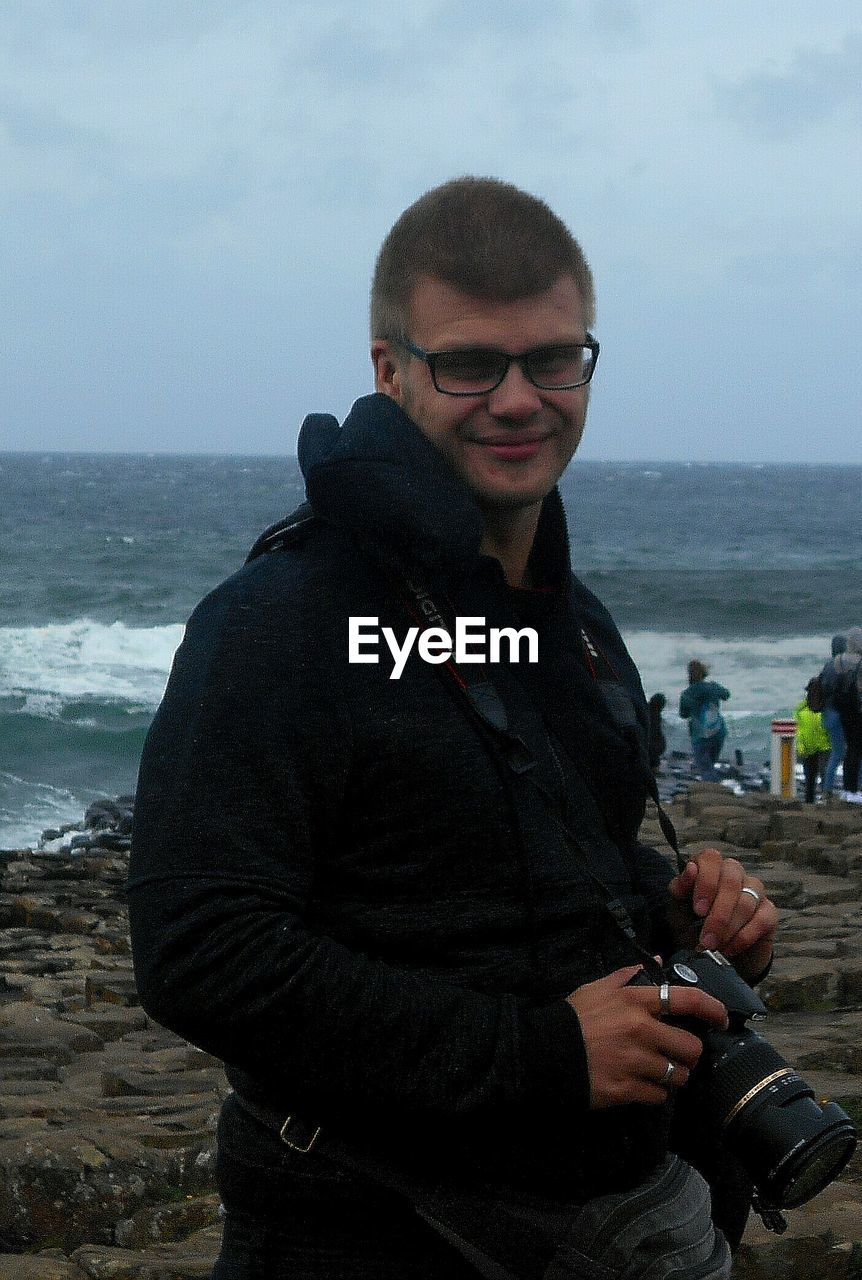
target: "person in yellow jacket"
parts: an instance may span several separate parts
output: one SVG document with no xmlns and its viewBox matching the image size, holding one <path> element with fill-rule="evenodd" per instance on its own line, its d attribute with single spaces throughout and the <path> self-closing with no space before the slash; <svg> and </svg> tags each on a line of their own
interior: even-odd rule
<svg viewBox="0 0 862 1280">
<path fill-rule="evenodd" d="M 796 744 L 798 757 L 802 763 L 805 780 L 805 803 L 814 803 L 818 777 L 822 775 L 831 747 L 830 738 L 823 724 L 820 710 L 813 710 L 808 697 L 816 680 L 810 680 L 806 687 L 806 696 L 797 706 L 794 713 L 797 730 Z"/>
</svg>

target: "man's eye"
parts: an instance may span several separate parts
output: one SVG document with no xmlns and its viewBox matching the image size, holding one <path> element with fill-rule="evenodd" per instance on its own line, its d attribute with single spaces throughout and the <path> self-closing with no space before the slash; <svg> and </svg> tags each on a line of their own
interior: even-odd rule
<svg viewBox="0 0 862 1280">
<path fill-rule="evenodd" d="M 584 362 L 584 352 L 580 346 L 562 346 L 564 347 L 548 348 L 532 353 L 529 362 L 532 375 L 538 379 L 546 378 L 564 381 L 581 375 Z"/>
<path fill-rule="evenodd" d="M 465 383 L 494 381 L 499 375 L 502 363 L 500 357 L 491 352 L 465 350 L 446 354 L 437 358 L 437 372 L 448 379 Z"/>
</svg>

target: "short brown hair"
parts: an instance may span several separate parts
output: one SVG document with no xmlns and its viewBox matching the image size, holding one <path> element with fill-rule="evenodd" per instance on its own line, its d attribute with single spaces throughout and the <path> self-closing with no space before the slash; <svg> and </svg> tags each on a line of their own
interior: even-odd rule
<svg viewBox="0 0 862 1280">
<path fill-rule="evenodd" d="M 474 297 L 497 301 L 512 301 L 544 292 L 566 274 L 573 276 L 583 305 L 585 323 L 589 329 L 594 321 L 595 301 L 591 270 L 579 245 L 563 222 L 543 201 L 502 180 L 465 176 L 431 189 L 401 214 L 385 239 L 377 259 L 371 290 L 370 318 L 371 338 L 405 337 L 409 304 L 420 276 L 430 276 Z"/>
<path fill-rule="evenodd" d="M 698 659 L 692 659 L 688 664 L 688 676 L 690 683 L 695 683 L 705 679 L 709 672 L 709 667 Z"/>
</svg>

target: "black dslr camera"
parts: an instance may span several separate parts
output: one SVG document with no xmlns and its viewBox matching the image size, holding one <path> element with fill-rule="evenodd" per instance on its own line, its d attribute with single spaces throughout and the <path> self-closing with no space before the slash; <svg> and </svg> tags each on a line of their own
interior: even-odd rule
<svg viewBox="0 0 862 1280">
<path fill-rule="evenodd" d="M 832 1101 L 816 1102 L 811 1086 L 764 1039 L 746 1025 L 748 1020 L 766 1018 L 767 1008 L 722 954 L 716 951 L 685 951 L 677 952 L 662 971 L 662 979 L 672 986 L 697 986 L 723 1003 L 730 1017 L 728 1030 L 718 1030 L 691 1019 L 668 1019 L 698 1035 L 705 1047 L 690 1084 L 696 1084 L 711 1126 L 745 1168 L 756 1188 L 755 1208 L 764 1215 L 799 1206 L 815 1196 L 840 1174 L 853 1154 L 857 1139 L 856 1129 L 846 1113 Z M 642 970 L 632 981 L 634 985 L 658 985 Z"/>
</svg>

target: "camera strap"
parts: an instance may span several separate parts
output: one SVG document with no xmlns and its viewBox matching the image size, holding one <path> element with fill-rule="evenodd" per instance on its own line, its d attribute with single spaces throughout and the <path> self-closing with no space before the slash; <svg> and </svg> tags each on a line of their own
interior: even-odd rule
<svg viewBox="0 0 862 1280">
<path fill-rule="evenodd" d="M 361 1149 L 320 1128 L 313 1130 L 294 1115 L 286 1116 L 234 1092 L 235 1103 L 301 1157 L 320 1158 L 377 1183 L 411 1202 L 416 1213 L 473 1266 L 483 1280 L 632 1280 L 681 1280 L 728 1280 L 731 1256 L 723 1233 L 712 1223 L 709 1187 L 698 1171 L 670 1152 L 660 1166 L 641 1183 L 629 1189 L 580 1202 L 524 1195 L 523 1189 L 462 1180 L 456 1167 L 451 1180 L 427 1179 L 383 1156 Z"/>
<path fill-rule="evenodd" d="M 540 712 L 520 682 L 512 682 L 519 704 L 511 712 L 483 663 L 471 663 L 467 671 L 451 657 L 440 668 L 471 715 L 494 745 L 508 768 L 522 838 L 528 848 L 536 846 L 543 824 L 535 802 L 540 799 L 545 813 L 549 812 L 612 920 L 653 979 L 660 982 L 661 970 L 651 952 L 640 944 L 628 909 L 589 864 L 605 851 L 616 859 L 621 851 L 609 835 L 602 811 L 583 775 L 558 738 L 550 732 Z M 579 630 L 585 664 L 620 735 L 629 742 L 647 790 L 656 805 L 663 834 L 676 855 L 680 870 L 684 865 L 673 824 L 661 806 L 654 777 L 647 765 L 633 702 L 606 657 L 581 626 Z M 392 580 L 411 621 L 422 630 L 437 626 L 454 635 L 455 610 L 447 596 L 441 608 L 420 575 L 412 571 L 406 578 Z M 539 742 L 554 765 L 557 785 L 551 788 L 543 779 L 539 766 Z M 571 814 L 577 814 L 578 832 L 573 829 Z M 534 738 L 532 746 L 524 734 Z"/>
<path fill-rule="evenodd" d="M 510 724 L 511 717 L 502 696 L 481 664 L 470 664 L 468 673 L 450 657 L 441 668 L 473 719 L 493 741 L 512 781 L 518 821 L 525 848 L 533 847 L 543 827 L 534 805 L 540 795 L 618 930 L 622 932 L 654 980 L 660 976 L 653 955 L 639 944 L 629 911 L 590 866 L 588 850 L 621 852 L 611 839 L 597 801 L 568 752 L 550 732 L 528 693 L 519 684 L 521 711 L 527 710 L 537 743 L 541 742 L 556 771 L 556 791 L 541 780 L 536 750 Z M 676 856 L 680 871 L 684 866 L 673 824 L 663 809 L 631 699 L 607 657 L 582 626 L 578 629 L 583 661 L 619 734 L 629 742 L 647 792 L 656 806 L 663 835 Z M 452 636 L 456 611 L 446 596 L 441 611 L 417 567 L 402 576 L 392 568 L 385 571 L 410 620 L 423 631 L 440 626 Z M 319 520 L 307 501 L 289 516 L 266 529 L 251 549 L 246 562 L 296 544 Z M 573 832 L 568 814 L 577 813 L 579 833 Z"/>
<path fill-rule="evenodd" d="M 616 727 L 631 743 L 639 761 L 642 780 L 655 806 L 663 836 L 674 853 L 681 871 L 684 865 L 673 823 L 662 806 L 631 698 L 610 661 L 581 625 L 579 635 L 584 665 L 595 684 Z M 509 767 L 517 774 L 529 771 L 536 763 L 522 739 L 509 732 L 509 717 L 503 700 L 484 670 L 484 664 L 472 665 L 469 676 L 450 658 L 444 666 L 455 685 L 468 702 L 473 712 L 491 732 L 497 734 Z M 433 626 L 443 627 L 451 636 L 455 613 L 450 601 L 444 597 L 448 618 L 438 608 L 418 570 L 414 569 L 402 579 L 392 570 L 388 575 L 410 617 L 423 631 Z M 296 544 L 320 521 L 308 502 L 304 502 L 290 515 L 267 528 L 257 540 L 248 555 L 246 562 Z M 560 743 L 554 748 L 551 735 L 542 721 L 545 739 L 553 754 L 567 754 Z M 588 803 L 604 827 L 604 821 L 587 787 Z"/>
</svg>

